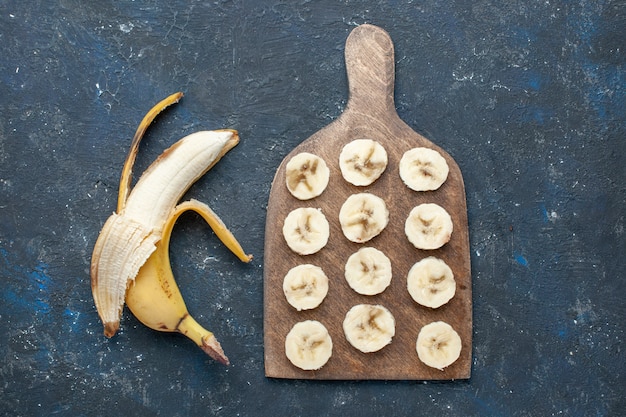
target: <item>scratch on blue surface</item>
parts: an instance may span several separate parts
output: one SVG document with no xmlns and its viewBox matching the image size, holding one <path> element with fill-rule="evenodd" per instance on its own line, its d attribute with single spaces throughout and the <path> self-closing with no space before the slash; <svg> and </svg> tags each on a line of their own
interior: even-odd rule
<svg viewBox="0 0 626 417">
<path fill-rule="evenodd" d="M 590 83 L 586 96 L 591 107 L 603 122 L 611 122 L 617 120 L 622 120 L 624 113 L 623 108 L 619 104 L 623 105 L 625 95 L 623 92 L 624 78 L 623 74 L 619 69 L 615 69 L 602 67 L 595 63 L 583 64 L 583 69 Z"/>
<path fill-rule="evenodd" d="M 474 402 L 481 410 L 486 411 L 493 412 L 493 408 L 489 406 L 486 402 L 479 398 L 473 398 Z"/>
<path fill-rule="evenodd" d="M 546 208 L 545 204 L 540 204 L 540 209 L 543 216 L 544 223 L 548 223 L 550 220 L 550 216 Z"/>
<path fill-rule="evenodd" d="M 472 401 L 483 414 L 480 415 L 500 416 L 501 415 L 496 408 L 496 407 L 490 399 L 485 399 L 478 397 L 478 392 L 473 396 L 471 396 Z M 472 395 L 469 393 L 468 391 L 468 395 Z M 497 401 L 496 404 L 497 406 Z"/>
</svg>

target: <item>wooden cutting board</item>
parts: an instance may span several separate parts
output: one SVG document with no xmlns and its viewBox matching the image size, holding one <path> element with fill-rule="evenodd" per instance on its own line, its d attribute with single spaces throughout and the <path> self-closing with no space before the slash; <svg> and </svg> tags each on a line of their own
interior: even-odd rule
<svg viewBox="0 0 626 417">
<path fill-rule="evenodd" d="M 389 35 L 383 29 L 370 25 L 361 25 L 353 30 L 346 41 L 345 56 L 349 87 L 349 99 L 345 110 L 339 118 L 304 141 L 287 155 L 277 170 L 270 193 L 267 212 L 264 257 L 264 339 L 266 376 L 277 378 L 346 380 L 359 379 L 429 380 L 465 379 L 470 377 L 472 345 L 472 294 L 468 226 L 464 184 L 459 167 L 448 153 L 414 131 L 398 117 L 394 103 L 394 47 Z M 370 192 L 385 200 L 390 213 L 388 227 L 366 245 L 381 249 L 392 261 L 393 277 L 390 285 L 382 294 L 371 296 L 359 295 L 349 287 L 344 277 L 344 265 L 349 256 L 364 245 L 348 241 L 344 236 L 338 220 L 340 208 L 348 196 L 360 192 Z M 362 303 L 381 304 L 391 311 L 396 321 L 396 332 L 392 343 L 375 353 L 362 353 L 347 343 L 341 324 L 351 306 Z M 442 258 L 453 270 L 457 286 L 455 296 L 445 305 L 437 309 L 426 308 L 413 301 L 406 288 L 406 278 L 409 270 L 416 262 L 428 256 Z M 318 320 L 327 327 L 333 342 L 333 355 L 324 367 L 316 371 L 304 371 L 292 365 L 285 355 L 284 339 L 294 324 L 304 320 Z M 360 137 L 377 140 L 387 151 L 389 164 L 382 176 L 370 186 L 354 187 L 343 179 L 339 167 L 339 154 L 345 144 Z M 316 254 L 303 256 L 290 251 L 282 234 L 283 222 L 290 211 L 299 207 L 319 207 L 330 223 L 330 237 L 327 245 Z M 436 203 L 446 209 L 451 216 L 454 228 L 450 241 L 440 249 L 426 251 L 417 249 L 408 241 L 404 232 L 404 223 L 411 209 L 420 203 Z M 399 175 L 399 161 L 405 151 L 419 146 L 435 149 L 445 157 L 450 169 L 447 181 L 436 191 L 414 192 L 404 185 Z M 444 371 L 427 367 L 418 358 L 415 347 L 417 336 L 423 326 L 438 319 L 447 322 L 458 332 L 462 340 L 461 357 Z M 321 266 L 329 279 L 328 295 L 318 308 L 299 312 L 287 303 L 282 288 L 284 276 L 293 267 L 305 263 Z M 311 200 L 301 201 L 292 196 L 286 187 L 285 166 L 291 157 L 300 152 L 309 152 L 324 158 L 330 170 L 330 183 L 321 195 Z"/>
</svg>

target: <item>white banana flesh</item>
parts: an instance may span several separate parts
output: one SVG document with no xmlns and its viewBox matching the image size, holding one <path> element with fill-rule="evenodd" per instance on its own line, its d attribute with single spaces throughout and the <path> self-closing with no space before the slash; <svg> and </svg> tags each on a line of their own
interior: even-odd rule
<svg viewBox="0 0 626 417">
<path fill-rule="evenodd" d="M 328 293 L 328 277 L 320 267 L 310 264 L 303 264 L 290 269 L 284 278 L 283 285 L 283 291 L 289 304 L 298 311 L 314 309 L 320 305 Z"/>
<path fill-rule="evenodd" d="M 184 211 L 193 210 L 201 215 L 230 250 L 246 263 L 253 258 L 245 254 L 239 243 L 213 211 L 206 205 L 194 200 L 177 205 L 178 201 L 191 185 L 215 164 L 221 157 L 238 143 L 239 137 L 235 130 L 204 131 L 192 134 L 181 139 L 168 149 L 146 170 L 130 193 L 132 168 L 143 133 L 159 112 L 182 97 L 182 93 L 176 93 L 163 100 L 151 109 L 139 125 L 123 168 L 118 197 L 117 211 L 106 221 L 94 247 L 91 264 L 91 281 L 93 298 L 104 327 L 105 336 L 111 337 L 118 331 L 121 313 L 125 302 L 141 322 L 156 330 L 170 332 L 177 331 L 191 338 L 207 353 L 220 362 L 227 364 L 228 360 L 213 334 L 200 326 L 189 314 L 175 281 L 170 267 L 168 250 L 170 237 L 175 221 Z"/>
<path fill-rule="evenodd" d="M 428 366 L 441 370 L 451 365 L 459 358 L 462 347 L 462 342 L 460 336 L 449 324 L 442 321 L 437 321 L 424 326 L 420 331 L 416 343 L 416 349 L 419 359 Z"/>
<path fill-rule="evenodd" d="M 371 184 L 379 178 L 386 169 L 388 162 L 387 154 L 383 146 L 371 139 L 356 139 L 345 145 L 340 153 L 339 164 L 342 175 L 345 180 L 351 184 L 358 186 L 366 186 Z"/>
<path fill-rule="evenodd" d="M 439 189 L 446 180 L 449 172 L 449 168 L 446 161 L 440 153 L 432 149 L 423 147 L 418 147 L 405 152 L 399 164 L 399 174 L 404 183 L 411 189 L 417 191 L 433 191 Z"/>
<path fill-rule="evenodd" d="M 288 246 L 295 252 L 301 255 L 307 255 L 316 253 L 324 247 L 328 242 L 330 231 L 330 227 L 326 218 L 320 209 L 305 207 L 295 209 L 288 214 L 284 221 L 283 228 L 283 236 Z"/>
<path fill-rule="evenodd" d="M 318 370 L 326 364 L 332 355 L 333 343 L 330 334 L 324 325 L 318 321 L 312 320 L 307 320 L 295 324 L 287 335 L 285 341 L 285 352 L 287 357 L 292 364 L 297 367 L 304 370 Z"/>
<path fill-rule="evenodd" d="M 389 220 L 389 212 L 383 199 L 371 193 L 357 193 L 348 197 L 342 206 L 339 213 L 339 219 L 343 233 L 348 240 L 357 243 L 363 243 L 368 241 L 380 234 L 387 225 Z"/>
<path fill-rule="evenodd" d="M 417 206 L 412 209 L 407 218 L 405 224 L 405 232 L 408 239 L 417 249 L 432 250 L 440 248 L 450 240 L 453 229 L 453 222 L 448 212 L 442 207 L 433 203 L 425 203 Z"/>
<path fill-rule="evenodd" d="M 343 324 L 344 333 L 346 338 L 351 345 L 363 353 L 369 353 L 378 351 L 390 344 L 395 333 L 395 319 L 389 310 L 382 305 L 360 304 L 352 307 L 346 314 Z"/>
<path fill-rule="evenodd" d="M 365 247 L 360 249 L 349 257 L 346 263 L 344 271 L 345 278 L 351 288 L 356 292 L 363 295 L 374 295 L 382 293 L 391 283 L 392 275 L 392 268 L 390 259 L 381 251 L 372 247 Z"/>
<path fill-rule="evenodd" d="M 407 288 L 409 293 L 414 300 L 421 305 L 435 309 L 447 303 L 454 297 L 456 290 L 456 284 L 453 272 L 449 266 L 442 260 L 431 256 L 424 259 L 413 265 L 408 274 L 407 279 Z"/>
<path fill-rule="evenodd" d="M 300 200 L 308 200 L 319 196 L 326 188 L 328 184 L 330 175 L 330 171 L 324 160 L 320 157 L 310 153 L 302 152 L 292 157 L 286 165 L 286 184 L 288 189 L 293 196 Z"/>
</svg>

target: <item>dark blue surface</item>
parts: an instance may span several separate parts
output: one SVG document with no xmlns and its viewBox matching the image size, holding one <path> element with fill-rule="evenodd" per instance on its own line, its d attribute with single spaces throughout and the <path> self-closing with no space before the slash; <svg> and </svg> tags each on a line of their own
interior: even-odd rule
<svg viewBox="0 0 626 417">
<path fill-rule="evenodd" d="M 0 414 L 18 416 L 164 415 L 181 416 L 331 415 L 626 416 L 625 303 L 626 112 L 625 75 L 626 5 L 619 0 L 537 1 L 339 1 L 83 2 L 68 0 L 43 2 L 2 1 L 0 14 L 0 334 Z M 348 98 L 342 48 L 349 31 L 359 23 L 373 23 L 389 31 L 396 47 L 396 107 L 407 124 L 450 152 L 464 173 L 469 214 L 474 298 L 474 359 L 470 381 L 437 383 L 405 382 L 327 382 L 271 380 L 263 377 L 262 276 L 265 211 L 271 180 L 280 161 L 294 146 L 339 116 Z M 106 340 L 91 299 L 89 271 L 91 251 L 102 224 L 115 207 L 120 170 L 137 123 L 154 103 L 179 89 L 187 96 L 152 125 L 140 152 L 136 172 L 141 172 L 161 151 L 182 136 L 197 130 L 227 127 L 239 129 L 243 141 L 188 193 L 209 204 L 256 257 L 251 265 L 240 265 L 196 216 L 186 214 L 177 225 L 172 242 L 172 263 L 192 315 L 216 333 L 233 364 L 228 369 L 214 363 L 185 338 L 150 331 L 125 311 L 119 336 Z"/>
</svg>

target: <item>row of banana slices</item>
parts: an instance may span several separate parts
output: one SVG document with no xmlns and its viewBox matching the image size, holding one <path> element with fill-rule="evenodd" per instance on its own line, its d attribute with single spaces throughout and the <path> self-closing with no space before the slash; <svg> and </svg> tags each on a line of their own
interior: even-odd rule
<svg viewBox="0 0 626 417">
<path fill-rule="evenodd" d="M 346 315 L 343 324 L 344 333 L 350 344 L 364 353 L 376 352 L 390 343 L 392 338 L 395 334 L 395 321 L 389 310 L 380 305 L 360 304 L 351 308 Z M 317 320 L 305 320 L 295 324 L 287 335 L 285 342 L 285 354 L 292 364 L 304 370 L 316 370 L 325 365 L 332 356 L 333 346 L 332 339 L 326 327 Z M 418 335 L 415 346 L 419 358 L 425 365 L 442 370 L 456 361 L 460 355 L 462 344 L 460 336 L 450 325 L 442 321 L 436 321 L 423 326 Z"/>
<path fill-rule="evenodd" d="M 445 305 L 456 293 L 456 284 L 452 269 L 442 260 L 432 256 L 418 261 L 410 270 L 407 277 L 407 289 L 413 300 L 423 306 L 435 309 Z M 372 247 L 363 247 L 349 257 L 345 265 L 344 272 L 345 278 L 350 287 L 357 293 L 370 296 L 382 293 L 390 284 L 392 277 L 391 260 L 381 251 Z M 298 311 L 314 309 L 320 305 L 327 295 L 329 286 L 329 279 L 321 267 L 310 264 L 301 264 L 290 269 L 283 279 L 283 291 L 289 304 Z"/>
<path fill-rule="evenodd" d="M 356 243 L 366 243 L 381 233 L 387 225 L 389 220 L 389 212 L 383 199 L 369 192 L 352 194 L 346 200 L 339 211 L 339 220 L 344 236 L 349 240 Z M 330 228 L 328 221 L 320 209 L 309 207 L 300 207 L 291 211 L 284 220 L 283 229 L 283 236 L 290 249 L 301 255 L 310 255 L 318 252 L 328 243 Z M 428 250 L 438 249 L 450 240 L 453 229 L 453 224 L 449 213 L 442 207 L 434 203 L 424 203 L 418 205 L 411 210 L 405 222 L 405 233 L 408 239 L 417 249 Z"/>
<path fill-rule="evenodd" d="M 376 352 L 390 343 L 395 333 L 395 319 L 389 310 L 382 305 L 360 304 L 351 308 L 344 317 L 343 328 L 345 337 L 352 346 L 364 353 Z M 340 209 L 339 220 L 344 236 L 352 242 L 365 243 L 380 234 L 388 224 L 389 212 L 383 199 L 371 193 L 363 192 L 349 196 Z M 416 263 L 407 274 L 407 290 L 417 303 L 430 308 L 437 308 L 447 303 L 455 295 L 456 285 L 452 270 L 444 261 L 431 256 Z M 313 319 L 295 324 L 286 337 L 285 350 L 287 358 L 296 366 L 305 370 L 314 370 L 323 367 L 332 355 L 332 340 L 324 325 Z M 387 167 L 387 152 L 378 142 L 368 139 L 357 139 L 347 144 L 340 153 L 339 164 L 343 178 L 352 185 L 368 186 L 380 177 Z M 381 294 L 390 284 L 392 276 L 391 260 L 381 251 L 372 247 L 365 247 L 350 256 L 345 265 L 345 279 L 354 291 L 363 295 Z M 318 252 L 328 243 L 330 225 L 321 210 L 302 206 L 290 212 L 284 221 L 283 234 L 287 245 L 297 254 L 306 255 Z M 405 232 L 408 239 L 416 248 L 427 250 L 440 248 L 450 240 L 453 227 L 451 218 L 445 209 L 433 202 L 415 206 L 405 221 Z M 417 191 L 430 191 L 438 189 L 447 179 L 448 166 L 444 158 L 435 150 L 421 147 L 406 151 L 399 164 L 399 173 L 402 180 L 410 189 Z M 328 278 L 320 266 L 303 264 L 291 269 L 284 278 L 283 290 L 288 303 L 298 311 L 313 309 L 320 305 L 328 293 Z M 304 152 L 294 156 L 286 165 L 286 185 L 291 194 L 299 200 L 309 200 L 322 194 L 329 182 L 330 170 L 323 159 L 313 154 Z M 417 337 L 416 350 L 421 361 L 432 368 L 443 369 L 458 359 L 462 341 L 457 333 L 449 324 L 439 321 L 424 326 Z"/>
<path fill-rule="evenodd" d="M 339 165 L 343 178 L 351 184 L 358 186 L 365 186 L 370 185 L 378 179 L 386 169 L 388 162 L 387 154 L 383 146 L 371 139 L 357 139 L 344 146 L 339 157 Z M 444 158 L 435 150 L 423 147 L 418 147 L 404 152 L 399 165 L 399 174 L 403 182 L 411 189 L 415 191 L 433 191 L 438 189 L 447 179 L 449 168 Z M 287 188 L 294 197 L 301 200 L 308 200 L 318 196 L 326 189 L 329 181 L 330 171 L 324 160 L 318 156 L 307 152 L 303 152 L 294 156 L 286 165 L 286 180 Z"/>
</svg>

